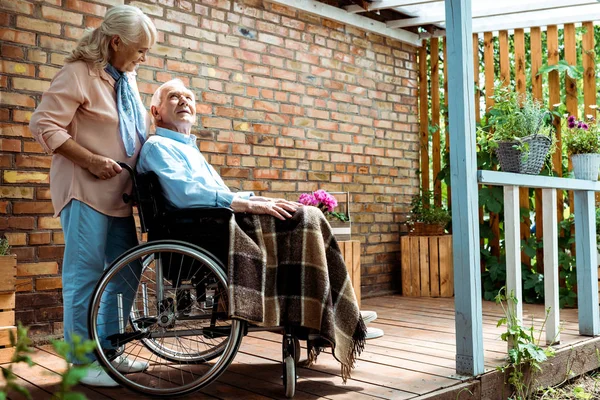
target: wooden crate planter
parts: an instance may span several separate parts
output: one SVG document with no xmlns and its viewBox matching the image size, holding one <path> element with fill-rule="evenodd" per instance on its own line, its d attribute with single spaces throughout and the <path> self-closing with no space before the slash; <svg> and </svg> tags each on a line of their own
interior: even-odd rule
<svg viewBox="0 0 600 400">
<path fill-rule="evenodd" d="M 10 332 L 12 331 L 16 338 L 15 313 L 15 295 L 16 269 L 17 259 L 15 255 L 0 256 L 0 363 L 4 363 L 9 362 L 14 353 L 14 349 L 10 344 Z"/>
<path fill-rule="evenodd" d="M 360 241 L 356 240 L 351 240 L 347 241 L 337 241 L 345 262 L 352 283 L 359 307 L 361 302 L 361 273 L 360 250 Z"/>
<path fill-rule="evenodd" d="M 401 236 L 401 269 L 402 295 L 418 297 L 452 297 L 454 293 L 452 257 L 452 235 L 443 235 L 441 236 Z"/>
</svg>

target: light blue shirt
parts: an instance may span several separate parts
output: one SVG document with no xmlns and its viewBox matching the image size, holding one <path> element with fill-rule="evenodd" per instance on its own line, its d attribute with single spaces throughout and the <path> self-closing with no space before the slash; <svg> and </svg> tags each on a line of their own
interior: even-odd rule
<svg viewBox="0 0 600 400">
<path fill-rule="evenodd" d="M 166 199 L 176 208 L 211 207 L 229 207 L 234 197 L 247 199 L 254 194 L 250 192 L 244 192 L 232 193 L 215 170 L 206 160 L 196 145 L 196 137 L 161 128 L 157 128 L 155 135 L 149 137 L 141 150 L 136 170 L 141 173 L 151 171 L 157 174 Z"/>
</svg>

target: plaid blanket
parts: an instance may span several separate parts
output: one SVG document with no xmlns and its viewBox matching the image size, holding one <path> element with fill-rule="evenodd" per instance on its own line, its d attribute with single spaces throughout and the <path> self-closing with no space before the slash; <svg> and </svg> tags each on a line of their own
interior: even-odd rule
<svg viewBox="0 0 600 400">
<path fill-rule="evenodd" d="M 289 220 L 282 221 L 268 215 L 236 214 L 230 221 L 229 286 L 230 312 L 232 316 L 259 326 L 288 326 L 306 328 L 312 332 L 317 333 L 332 346 L 334 357 L 341 363 L 342 377 L 345 382 L 355 364 L 355 360 L 364 347 L 366 328 L 361 318 L 353 288 L 341 253 L 328 223 L 320 210 L 314 207 L 300 207 Z M 316 358 L 317 353 L 313 352 L 309 358 Z"/>
</svg>

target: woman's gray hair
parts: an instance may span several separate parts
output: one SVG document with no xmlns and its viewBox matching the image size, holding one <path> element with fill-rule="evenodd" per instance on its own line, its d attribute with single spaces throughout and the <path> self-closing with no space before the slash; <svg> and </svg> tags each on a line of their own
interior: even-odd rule
<svg viewBox="0 0 600 400">
<path fill-rule="evenodd" d="M 107 12 L 101 24 L 98 28 L 85 30 L 86 31 L 71 54 L 66 58 L 66 62 L 70 62 L 82 60 L 92 64 L 99 69 L 104 69 L 108 63 L 111 52 L 110 46 L 110 42 L 114 36 L 118 36 L 126 46 L 139 45 L 148 43 L 148 49 L 156 42 L 157 34 L 156 28 L 148 16 L 147 16 L 139 9 L 135 7 L 127 5 L 111 7 Z"/>
</svg>

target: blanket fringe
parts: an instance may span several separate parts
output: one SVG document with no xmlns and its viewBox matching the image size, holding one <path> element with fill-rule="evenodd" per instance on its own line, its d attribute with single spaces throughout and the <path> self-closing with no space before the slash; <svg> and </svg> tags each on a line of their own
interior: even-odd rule
<svg viewBox="0 0 600 400">
<path fill-rule="evenodd" d="M 314 346 L 308 342 L 307 341 L 308 350 L 307 359 L 299 363 L 299 366 L 307 368 L 311 366 L 317 362 L 317 358 L 320 353 L 322 350 L 322 348 L 315 346 Z"/>
<path fill-rule="evenodd" d="M 341 376 L 344 384 L 351 376 L 351 371 L 355 366 L 356 360 L 360 355 L 364 349 L 365 344 L 366 340 L 366 326 L 362 318 L 359 318 L 355 331 L 353 335 L 353 346 L 350 347 L 347 357 L 348 362 L 347 364 L 341 363 Z"/>
</svg>

